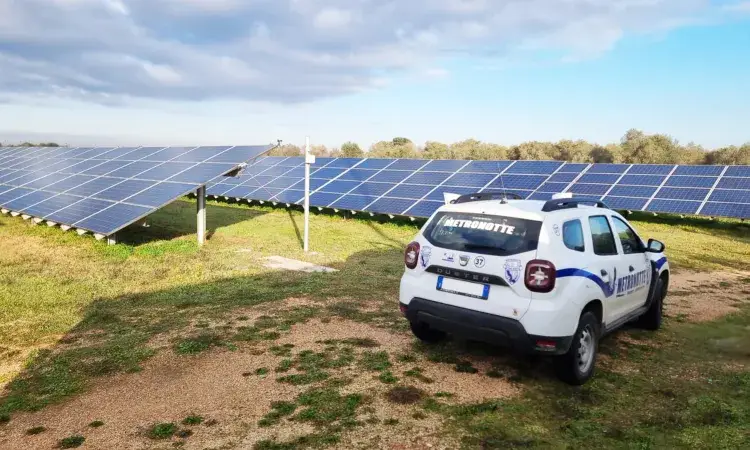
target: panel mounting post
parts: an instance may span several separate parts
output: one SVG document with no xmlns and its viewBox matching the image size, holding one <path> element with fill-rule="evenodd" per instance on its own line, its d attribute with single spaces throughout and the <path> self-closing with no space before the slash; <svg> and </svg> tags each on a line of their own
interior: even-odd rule
<svg viewBox="0 0 750 450">
<path fill-rule="evenodd" d="M 309 252 L 309 205 L 310 177 L 310 168 L 311 164 L 315 163 L 315 155 L 310 153 L 310 141 L 309 137 L 306 137 L 305 154 L 305 179 L 304 210 L 304 237 L 303 244 L 304 252 Z"/>
<path fill-rule="evenodd" d="M 197 199 L 197 235 L 198 245 L 201 246 L 205 243 L 206 231 L 206 206 L 205 202 L 206 196 L 206 186 L 202 186 L 197 189 L 196 193 Z"/>
<path fill-rule="evenodd" d="M 113 245 L 117 244 L 117 236 L 116 234 L 112 234 L 108 236 L 107 237 L 107 241 L 108 245 Z"/>
</svg>

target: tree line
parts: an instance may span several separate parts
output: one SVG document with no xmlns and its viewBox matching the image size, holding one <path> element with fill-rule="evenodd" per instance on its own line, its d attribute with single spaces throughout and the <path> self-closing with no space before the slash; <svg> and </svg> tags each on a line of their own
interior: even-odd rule
<svg viewBox="0 0 750 450">
<path fill-rule="evenodd" d="M 676 139 L 664 134 L 646 134 L 640 130 L 632 129 L 626 132 L 619 142 L 602 145 L 581 140 L 563 140 L 555 142 L 530 141 L 511 146 L 506 146 L 470 139 L 449 144 L 430 140 L 421 146 L 404 137 L 396 137 L 391 140 L 377 142 L 365 151 L 357 143 L 349 141 L 337 148 L 328 148 L 322 145 L 313 145 L 311 151 L 319 157 L 354 157 L 479 160 L 556 160 L 572 162 L 599 163 L 680 164 L 750 165 L 750 141 L 741 146 L 731 146 L 714 149 L 708 149 L 693 143 L 682 145 Z M 299 145 L 285 144 L 269 153 L 275 156 L 302 156 L 303 150 Z M 58 147 L 57 143 L 25 143 L 7 146 L 37 146 Z"/>
<path fill-rule="evenodd" d="M 693 143 L 682 145 L 676 139 L 664 134 L 646 134 L 640 130 L 630 129 L 619 142 L 602 145 L 581 140 L 562 140 L 558 142 L 531 141 L 511 146 L 506 146 L 469 139 L 451 144 L 429 141 L 420 146 L 405 137 L 397 137 L 389 141 L 379 141 L 365 151 L 355 142 L 346 142 L 339 148 L 328 148 L 322 145 L 311 146 L 311 152 L 320 157 L 352 157 L 485 160 L 556 160 L 572 162 L 593 163 L 683 164 L 750 165 L 750 142 L 738 147 L 731 146 L 710 150 Z M 270 154 L 277 156 L 299 156 L 303 154 L 303 148 L 292 144 L 284 144 Z"/>
</svg>

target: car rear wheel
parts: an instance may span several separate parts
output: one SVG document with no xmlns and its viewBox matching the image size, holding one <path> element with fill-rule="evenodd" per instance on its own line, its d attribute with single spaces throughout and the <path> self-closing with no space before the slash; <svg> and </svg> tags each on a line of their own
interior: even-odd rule
<svg viewBox="0 0 750 450">
<path fill-rule="evenodd" d="M 598 351 L 599 331 L 600 326 L 597 318 L 594 313 L 589 311 L 582 314 L 579 324 L 570 347 L 567 353 L 557 358 L 556 363 L 556 369 L 559 378 L 569 384 L 574 385 L 582 385 L 593 376 Z"/>
<path fill-rule="evenodd" d="M 410 321 L 410 326 L 413 333 L 417 338 L 424 342 L 429 343 L 435 343 L 445 339 L 446 333 L 442 331 L 436 329 L 430 328 L 427 324 L 419 322 L 414 321 Z"/>
</svg>

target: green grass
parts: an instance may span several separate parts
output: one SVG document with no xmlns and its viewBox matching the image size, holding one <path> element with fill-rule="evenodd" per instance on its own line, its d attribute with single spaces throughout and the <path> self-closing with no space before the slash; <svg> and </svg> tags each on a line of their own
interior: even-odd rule
<svg viewBox="0 0 750 450">
<path fill-rule="evenodd" d="M 58 447 L 62 449 L 67 449 L 80 447 L 85 441 L 85 437 L 80 435 L 74 435 L 61 439 L 58 444 Z"/>
<path fill-rule="evenodd" d="M 173 423 L 159 423 L 152 426 L 148 432 L 148 436 L 152 439 L 165 439 L 169 438 L 174 435 L 177 431 L 177 426 Z"/>
<path fill-rule="evenodd" d="M 102 375 L 140 371 L 142 363 L 161 350 L 191 358 L 204 352 L 233 350 L 248 345 L 279 358 L 270 368 L 248 368 L 247 375 L 267 376 L 272 369 L 279 382 L 301 386 L 302 394 L 294 399 L 279 399 L 263 419 L 266 426 L 282 426 L 288 420 L 313 424 L 316 432 L 288 441 L 262 440 L 257 449 L 321 447 L 340 442 L 343 433 L 360 426 L 359 408 L 370 400 L 365 393 L 341 393 L 351 376 L 376 377 L 392 402 L 407 404 L 421 414 L 441 414 L 446 418 L 446 431 L 457 435 L 467 447 L 612 448 L 732 448 L 750 437 L 750 380 L 746 371 L 729 369 L 750 364 L 746 343 L 750 321 L 747 302 L 740 312 L 708 324 L 691 324 L 683 317 L 668 317 L 663 330 L 655 333 L 623 330 L 640 344 L 623 344 L 614 336 L 602 343 L 602 353 L 631 368 L 626 375 L 604 364 L 593 381 L 580 389 L 561 385 L 544 369 L 519 360 L 478 374 L 471 362 L 480 350 L 449 344 L 434 346 L 415 345 L 408 353 L 389 354 L 374 340 L 359 337 L 319 343 L 315 350 L 273 343 L 298 324 L 316 318 L 333 324 L 339 318 L 369 323 L 408 337 L 408 327 L 395 306 L 402 270 L 402 247 L 414 237 L 420 223 L 390 222 L 314 213 L 311 222 L 312 254 L 301 252 L 302 215 L 296 211 L 209 202 L 208 224 L 213 236 L 202 249 L 195 244 L 194 202 L 181 200 L 149 217 L 149 228 L 133 227 L 121 233 L 116 246 L 0 215 L 0 369 L 0 384 L 7 388 L 0 401 L 0 427 L 13 426 L 12 415 L 19 411 L 35 411 L 86 391 Z M 705 270 L 746 269 L 750 255 L 750 227 L 737 221 L 693 219 L 633 214 L 633 223 L 643 236 L 665 241 L 672 270 Z M 420 389 L 399 383 L 431 383 L 416 364 L 439 364 L 480 377 L 507 378 L 523 387 L 524 397 L 507 401 L 462 405 L 449 392 L 429 396 Z M 339 272 L 327 274 L 272 271 L 262 267 L 260 260 L 275 254 L 335 267 Z M 271 312 L 253 320 L 247 309 L 291 298 L 309 297 L 312 305 Z M 169 336 L 167 347 L 154 348 L 150 343 L 158 336 Z M 179 431 L 174 424 L 158 434 Z M 353 372 L 343 378 L 337 371 Z M 316 300 L 330 301 L 318 307 Z"/>
</svg>

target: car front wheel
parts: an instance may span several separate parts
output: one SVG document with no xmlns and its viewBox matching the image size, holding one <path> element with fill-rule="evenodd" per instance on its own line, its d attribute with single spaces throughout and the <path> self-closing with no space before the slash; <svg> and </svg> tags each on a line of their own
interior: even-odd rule
<svg viewBox="0 0 750 450">
<path fill-rule="evenodd" d="M 557 373 L 559 378 L 569 384 L 574 385 L 581 385 L 585 383 L 593 376 L 598 349 L 599 331 L 599 323 L 595 315 L 591 312 L 585 312 L 581 317 L 570 347 L 567 353 L 557 358 L 556 365 Z"/>
</svg>

